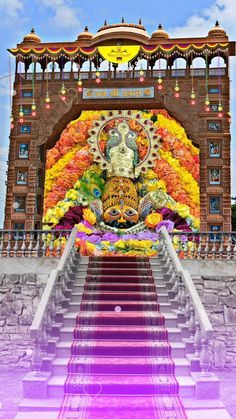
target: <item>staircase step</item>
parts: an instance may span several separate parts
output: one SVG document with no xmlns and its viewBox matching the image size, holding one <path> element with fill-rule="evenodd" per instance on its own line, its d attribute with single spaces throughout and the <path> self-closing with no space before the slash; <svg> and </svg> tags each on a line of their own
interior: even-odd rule
<svg viewBox="0 0 236 419">
<path fill-rule="evenodd" d="M 78 313 L 81 311 L 116 311 L 117 307 L 123 311 L 155 311 L 153 310 L 159 311 L 159 310 L 163 313 L 171 311 L 171 303 L 163 303 L 159 304 L 156 302 L 138 302 L 133 301 L 129 302 L 119 301 L 109 301 L 105 300 L 105 301 L 99 300 L 101 301 L 89 301 L 73 302 L 69 303 L 69 311 Z"/>
<path fill-rule="evenodd" d="M 122 276 L 127 277 L 125 276 L 148 277 L 152 278 L 152 271 L 149 265 L 149 268 L 141 268 L 141 269 L 136 266 L 136 268 L 126 268 L 117 266 L 117 267 L 114 266 L 113 270 L 109 268 L 104 267 L 100 267 L 92 268 L 89 264 L 87 271 L 87 276 L 108 276 L 110 277 L 115 276 L 119 277 Z"/>
<path fill-rule="evenodd" d="M 113 301 L 113 300 L 126 301 L 149 301 L 168 302 L 168 294 L 164 293 L 162 294 L 158 293 L 158 298 L 156 293 L 152 292 L 148 293 L 132 292 L 132 293 L 124 291 L 120 291 L 116 292 L 112 291 L 104 291 L 98 292 L 94 291 L 92 292 L 87 291 L 85 292 L 72 292 L 72 302 L 77 301 L 81 299 L 88 301 L 108 300 Z"/>
<path fill-rule="evenodd" d="M 163 391 L 168 392 L 163 394 L 170 395 L 171 390 L 179 393 L 180 397 L 193 397 L 195 393 L 195 385 L 193 380 L 187 376 L 180 376 L 176 379 L 178 380 L 172 379 L 168 376 L 128 375 L 121 375 L 111 376 L 107 375 L 85 376 L 74 374 L 73 377 L 78 383 L 73 386 L 75 391 L 77 386 L 77 389 L 83 392 L 82 393 L 86 392 L 91 395 L 97 394 L 104 395 L 114 394 L 119 395 L 131 395 L 135 394 L 135 396 L 144 395 L 158 395 L 158 392 L 162 386 Z M 62 397 L 64 394 L 64 385 L 66 380 L 66 376 L 52 376 L 48 383 L 48 393 L 49 397 Z M 94 383 L 94 387 L 90 386 L 90 382 Z"/>
<path fill-rule="evenodd" d="M 150 312 L 145 316 L 141 316 L 139 312 L 124 312 L 114 313 L 116 312 L 109 313 L 103 312 L 83 312 L 77 321 L 76 317 L 74 313 L 69 312 L 64 315 L 64 326 L 76 326 L 76 324 L 87 325 L 105 325 L 109 326 L 114 325 L 120 325 L 127 326 L 131 325 L 136 326 L 161 326 L 164 322 L 166 327 L 176 327 L 177 323 L 177 316 L 170 313 L 165 313 L 164 317 L 158 312 Z M 94 315 L 91 318 L 91 313 Z"/>
<path fill-rule="evenodd" d="M 58 419 L 59 411 L 46 411 L 46 416 L 45 414 L 45 410 L 44 412 L 40 411 L 35 412 L 33 409 L 33 417 L 32 415 L 32 411 L 30 412 L 18 412 L 16 416 L 15 415 L 15 419 Z"/>
<path fill-rule="evenodd" d="M 86 278 L 86 283 L 90 284 L 91 282 L 94 283 L 109 283 L 114 284 L 112 283 L 119 284 L 124 284 L 128 283 L 137 284 L 149 284 L 154 285 L 154 277 L 152 276 L 146 276 L 138 275 L 140 276 L 135 275 L 131 276 L 132 275 L 111 275 L 113 274 L 107 275 L 100 275 L 97 274 L 93 275 L 87 275 Z"/>
<path fill-rule="evenodd" d="M 86 358 L 83 356 L 76 356 L 73 358 L 56 358 L 53 362 L 53 375 L 66 375 L 68 372 L 73 373 L 81 373 L 82 370 L 84 374 L 138 374 L 162 374 L 160 375 L 169 374 L 174 374 L 177 376 L 184 376 L 189 375 L 190 369 L 190 363 L 184 358 L 173 358 L 163 357 L 157 357 L 153 358 L 149 357 L 121 357 L 117 358 L 113 357 L 90 357 Z"/>
<path fill-rule="evenodd" d="M 60 406 L 62 402 L 62 398 L 57 398 L 37 399 L 23 398 L 20 402 L 18 406 L 19 411 L 23 411 L 25 412 L 29 411 L 32 415 L 32 410 L 33 412 L 44 411 L 48 412 L 51 411 L 58 411 Z M 47 416 L 45 416 L 45 419 L 47 419 Z"/>
<path fill-rule="evenodd" d="M 72 350 L 72 342 L 58 342 L 56 345 L 56 356 L 64 358 L 69 358 L 72 353 L 80 355 L 91 356 L 97 355 L 104 356 L 115 356 L 126 357 L 128 353 L 130 356 L 168 356 L 171 354 L 174 357 L 183 358 L 185 354 L 185 345 L 179 342 L 172 342 L 171 344 L 167 342 L 161 342 L 131 341 L 118 341 L 118 342 L 107 340 L 86 341 L 82 340 L 76 340 L 73 344 L 73 353 Z"/>
<path fill-rule="evenodd" d="M 125 282 L 127 283 L 101 283 L 91 282 L 87 283 L 82 280 L 75 280 L 74 285 L 74 292 L 80 292 L 83 288 L 86 292 L 89 291 L 101 291 L 124 292 L 132 292 L 147 293 L 145 292 L 151 293 L 155 292 L 160 293 L 166 293 L 166 286 L 162 284 L 158 285 L 150 284 L 146 283 L 138 284 Z"/>
<path fill-rule="evenodd" d="M 181 333 L 179 329 L 170 327 L 166 329 L 160 326 L 152 326 L 148 327 L 144 326 L 128 326 L 124 327 L 120 326 L 116 327 L 110 326 L 102 326 L 96 327 L 90 326 L 82 327 L 78 326 L 75 337 L 81 339 L 100 339 L 126 340 L 143 340 L 148 339 L 167 340 L 167 336 L 169 342 L 175 342 L 180 341 L 181 337 Z M 75 328 L 73 327 L 64 327 L 60 329 L 61 335 L 61 341 L 70 341 L 72 342 L 74 334 Z"/>
</svg>

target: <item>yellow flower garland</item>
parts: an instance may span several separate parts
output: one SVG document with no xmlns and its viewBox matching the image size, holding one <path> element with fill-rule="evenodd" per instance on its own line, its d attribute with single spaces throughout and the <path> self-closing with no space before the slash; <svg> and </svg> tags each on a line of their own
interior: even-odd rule
<svg viewBox="0 0 236 419">
<path fill-rule="evenodd" d="M 185 168 L 181 166 L 178 160 L 173 157 L 171 152 L 166 152 L 161 149 L 159 151 L 160 156 L 165 160 L 173 167 L 182 183 L 184 190 L 188 193 L 189 197 L 193 203 L 194 205 L 199 206 L 200 200 L 199 190 L 199 186 L 198 184 L 191 174 Z"/>
</svg>

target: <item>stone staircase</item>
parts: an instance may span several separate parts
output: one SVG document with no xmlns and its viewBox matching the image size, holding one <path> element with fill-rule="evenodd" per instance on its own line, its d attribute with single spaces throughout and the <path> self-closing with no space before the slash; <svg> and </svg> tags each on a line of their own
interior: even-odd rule
<svg viewBox="0 0 236 419">
<path fill-rule="evenodd" d="M 143 292 L 138 291 L 134 276 L 132 277 L 132 261 L 126 263 L 128 272 L 130 269 L 129 282 L 118 282 L 124 273 L 119 266 L 119 258 L 109 261 L 107 271 L 111 274 L 103 274 L 102 282 L 96 282 L 96 274 L 99 264 L 94 263 L 94 269 L 88 271 L 88 258 L 76 259 L 71 278 L 71 291 L 64 303 L 65 309 L 57 315 L 57 320 L 52 329 L 52 338 L 48 344 L 48 353 L 43 360 L 43 372 L 38 376 L 30 373 L 23 379 L 24 397 L 20 404 L 17 419 L 57 418 L 64 395 L 64 387 L 69 368 L 77 377 L 82 366 L 84 373 L 99 375 L 99 379 L 102 384 L 102 390 L 91 387 L 89 396 L 95 400 L 99 415 L 90 407 L 91 416 L 75 415 L 62 417 L 116 419 L 158 417 L 154 415 L 145 415 L 145 405 L 148 395 L 153 392 L 153 383 L 148 378 L 156 374 L 156 389 L 160 385 L 159 381 L 168 379 L 169 372 L 174 373 L 177 382 L 176 388 L 189 419 L 231 419 L 219 398 L 219 381 L 214 374 L 204 377 L 200 374 L 199 360 L 194 356 L 193 342 L 183 316 L 177 309 L 169 283 L 166 265 L 161 257 L 150 260 L 155 287 L 149 282 L 149 273 L 145 273 L 140 260 L 140 268 L 143 272 L 140 286 Z M 121 411 L 119 416 L 112 396 L 115 375 L 116 391 L 120 394 L 118 401 Z M 100 311 L 100 317 L 89 323 L 89 315 Z M 128 407 L 135 413 L 133 416 L 122 414 Z M 104 408 L 109 403 L 110 417 Z M 161 323 L 162 314 L 164 318 L 165 329 Z M 151 353 L 152 363 L 146 362 Z M 160 323 L 156 320 L 160 309 Z M 142 316 L 144 312 L 148 319 L 148 323 Z M 81 316 L 76 317 L 82 308 Z M 69 361 L 73 353 L 73 362 Z M 139 396 L 132 399 L 132 394 Z"/>
</svg>

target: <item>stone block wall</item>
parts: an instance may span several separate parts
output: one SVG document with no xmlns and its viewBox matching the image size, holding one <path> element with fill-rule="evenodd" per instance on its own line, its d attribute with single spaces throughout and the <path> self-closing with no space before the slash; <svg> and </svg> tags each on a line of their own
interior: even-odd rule
<svg viewBox="0 0 236 419">
<path fill-rule="evenodd" d="M 32 347 L 29 336 L 29 328 L 31 324 L 39 302 L 39 297 L 48 278 L 48 274 L 39 274 L 30 273 L 26 274 L 0 274 L 0 368 L 18 367 L 29 368 L 30 364 L 28 352 Z"/>
<path fill-rule="evenodd" d="M 215 332 L 214 349 L 214 363 L 216 367 L 224 366 L 225 362 L 228 367 L 236 367 L 236 272 L 234 276 L 205 275 L 194 279 L 194 282 L 198 291 L 204 306 L 206 309 Z"/>
<path fill-rule="evenodd" d="M 38 305 L 40 296 L 50 273 L 57 266 L 58 260 L 49 260 L 31 259 L 27 262 L 26 258 L 11 258 L 2 262 L 0 276 L 0 368 L 17 367 L 28 368 L 30 364 L 27 350 L 32 348 L 29 336 L 29 329 Z M 224 347 L 226 350 L 225 362 L 228 367 L 236 366 L 236 261 L 182 260 L 183 267 L 189 270 L 215 330 L 215 365 L 221 363 L 224 356 Z"/>
</svg>

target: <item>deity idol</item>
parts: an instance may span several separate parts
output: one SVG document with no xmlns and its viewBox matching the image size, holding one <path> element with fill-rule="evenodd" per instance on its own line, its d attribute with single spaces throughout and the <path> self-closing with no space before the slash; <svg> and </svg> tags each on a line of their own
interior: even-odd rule
<svg viewBox="0 0 236 419">
<path fill-rule="evenodd" d="M 143 197 L 139 196 L 136 185 L 137 181 L 146 170 L 153 165 L 153 159 L 150 157 L 157 157 L 156 150 L 155 153 L 151 143 L 151 131 L 147 132 L 147 136 L 149 139 L 149 147 L 148 154 L 143 161 L 140 160 L 138 151 L 137 138 L 137 134 L 134 130 L 130 129 L 129 120 L 124 118 L 116 119 L 116 126 L 108 131 L 108 139 L 106 143 L 104 155 L 99 148 L 99 141 L 92 137 L 89 141 L 92 146 L 90 151 L 94 152 L 94 160 L 99 162 L 101 168 L 106 168 L 106 181 L 103 193 L 101 199 L 97 199 L 90 204 L 90 208 L 95 212 L 99 221 L 103 220 L 105 225 L 121 229 L 127 229 L 139 225 L 153 208 L 162 208 L 167 202 L 169 198 L 165 191 L 150 192 Z M 97 147 L 93 146 L 97 140 Z"/>
</svg>

